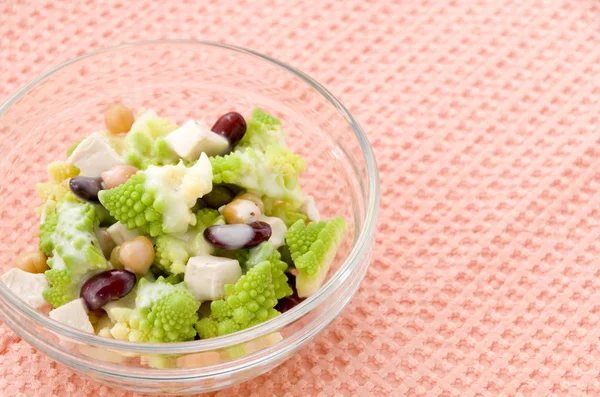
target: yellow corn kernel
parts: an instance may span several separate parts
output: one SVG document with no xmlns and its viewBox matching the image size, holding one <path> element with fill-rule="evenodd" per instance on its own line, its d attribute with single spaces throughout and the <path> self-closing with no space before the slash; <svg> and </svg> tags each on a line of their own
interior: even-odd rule
<svg viewBox="0 0 600 397">
<path fill-rule="evenodd" d="M 49 164 L 47 169 L 50 181 L 56 183 L 60 183 L 69 178 L 71 178 L 79 175 L 79 169 L 72 164 L 60 161 L 56 161 Z"/>
</svg>

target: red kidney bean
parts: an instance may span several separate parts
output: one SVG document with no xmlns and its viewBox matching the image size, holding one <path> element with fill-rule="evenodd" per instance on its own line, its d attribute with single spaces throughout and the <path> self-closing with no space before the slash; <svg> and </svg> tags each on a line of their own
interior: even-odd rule
<svg viewBox="0 0 600 397">
<path fill-rule="evenodd" d="M 264 222 L 257 221 L 247 224 L 237 224 L 219 225 L 211 226 L 204 231 L 204 236 L 206 240 L 216 247 L 228 250 L 234 250 L 244 248 L 252 248 L 268 240 L 271 236 L 272 231 L 270 225 Z"/>
<path fill-rule="evenodd" d="M 231 146 L 234 147 L 243 137 L 245 135 L 247 126 L 244 117 L 240 114 L 236 112 L 230 112 L 221 116 L 212 127 L 212 131 L 227 138 Z"/>
<path fill-rule="evenodd" d="M 73 177 L 69 182 L 69 186 L 71 191 L 79 198 L 85 201 L 98 202 L 98 193 L 104 189 L 101 178 L 97 178 L 81 176 Z"/>
<path fill-rule="evenodd" d="M 113 269 L 96 275 L 86 281 L 81 288 L 80 297 L 84 299 L 89 310 L 96 310 L 111 301 L 117 300 L 127 295 L 134 287 L 136 282 L 136 278 L 135 274 L 129 271 L 120 269 Z"/>
</svg>

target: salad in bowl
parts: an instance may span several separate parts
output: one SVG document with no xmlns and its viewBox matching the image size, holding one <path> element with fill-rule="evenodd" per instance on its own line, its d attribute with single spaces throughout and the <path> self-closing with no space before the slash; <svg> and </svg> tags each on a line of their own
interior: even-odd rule
<svg viewBox="0 0 600 397">
<path fill-rule="evenodd" d="M 1 276 L 2 282 L 28 305 L 46 313 L 52 319 L 80 331 L 123 341 L 157 343 L 193 341 L 231 334 L 270 320 L 317 292 L 325 280 L 337 250 L 346 233 L 346 221 L 340 217 L 322 220 L 313 198 L 302 193 L 299 179 L 306 166 L 304 159 L 287 148 L 285 129 L 277 118 L 258 108 L 253 109 L 247 121 L 238 111 L 222 114 L 211 127 L 203 120 L 190 120 L 178 125 L 150 110 L 141 110 L 136 114 L 122 103 L 108 105 L 104 115 L 106 130 L 92 133 L 73 145 L 63 159 L 57 159 L 48 165 L 48 180 L 36 185 L 42 204 L 36 209 L 40 218 L 39 243 L 31 242 L 31 250 L 16 258 L 14 267 Z"/>
</svg>

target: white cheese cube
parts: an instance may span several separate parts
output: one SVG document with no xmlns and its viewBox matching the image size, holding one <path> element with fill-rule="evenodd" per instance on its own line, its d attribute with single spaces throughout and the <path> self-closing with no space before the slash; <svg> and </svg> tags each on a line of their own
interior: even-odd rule
<svg viewBox="0 0 600 397">
<path fill-rule="evenodd" d="M 108 234 L 116 245 L 121 245 L 125 242 L 133 239 L 139 235 L 137 229 L 129 230 L 126 225 L 121 223 L 117 222 L 106 229 Z"/>
<path fill-rule="evenodd" d="M 76 166 L 80 171 L 80 176 L 95 177 L 100 177 L 101 173 L 108 170 L 116 165 L 124 164 L 123 160 L 113 148 L 105 137 L 98 133 L 94 133 L 82 141 L 68 159 L 68 162 Z"/>
<path fill-rule="evenodd" d="M 315 203 L 314 198 L 311 196 L 307 196 L 301 207 L 301 209 L 307 216 L 310 221 L 315 222 L 319 222 L 320 220 L 320 215 Z"/>
<path fill-rule="evenodd" d="M 275 248 L 279 248 L 285 244 L 285 235 L 287 231 L 287 227 L 281 219 L 277 217 L 271 217 L 263 215 L 259 220 L 269 224 L 271 227 L 272 232 L 268 242 L 272 244 Z"/>
<path fill-rule="evenodd" d="M 189 161 L 198 159 L 202 151 L 208 156 L 212 156 L 224 154 L 227 150 L 229 146 L 228 140 L 224 137 L 211 131 L 209 127 L 203 122 L 190 120 L 174 131 L 169 134 L 165 139 L 166 143 L 182 158 Z"/>
<path fill-rule="evenodd" d="M 72 301 L 49 312 L 49 317 L 59 322 L 84 332 L 94 333 L 94 329 L 89 319 L 86 306 L 84 300 L 80 298 Z"/>
<path fill-rule="evenodd" d="M 187 264 L 185 272 L 184 280 L 196 299 L 201 302 L 222 299 L 225 293 L 224 288 L 225 284 L 233 284 L 243 275 L 238 260 L 226 258 L 206 255 L 207 256 L 198 256 L 190 258 Z"/>
<path fill-rule="evenodd" d="M 17 268 L 13 268 L 2 276 L 2 282 L 16 295 L 21 299 L 34 308 L 38 308 L 45 305 L 46 302 L 42 295 L 43 291 L 49 287 L 49 284 L 44 274 L 39 274 L 29 273 Z"/>
</svg>

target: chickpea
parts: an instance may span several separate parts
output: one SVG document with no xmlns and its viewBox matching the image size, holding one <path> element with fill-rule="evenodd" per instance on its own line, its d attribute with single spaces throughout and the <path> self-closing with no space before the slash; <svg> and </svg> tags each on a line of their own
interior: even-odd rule
<svg viewBox="0 0 600 397">
<path fill-rule="evenodd" d="M 103 182 L 106 189 L 111 189 L 125 183 L 130 177 L 138 172 L 138 170 L 136 167 L 129 165 L 117 165 L 106 171 L 100 174 Z"/>
<path fill-rule="evenodd" d="M 119 261 L 126 269 L 130 269 L 135 273 L 141 275 L 145 274 L 153 263 L 155 256 L 154 248 L 152 242 L 147 237 L 139 236 L 122 244 L 119 253 Z"/>
<path fill-rule="evenodd" d="M 264 214 L 264 204 L 261 198 L 254 194 L 247 192 L 236 197 L 236 199 L 248 200 L 254 202 L 259 208 L 262 214 L 263 212 Z"/>
<path fill-rule="evenodd" d="M 41 273 L 45 272 L 48 268 L 47 263 L 47 257 L 40 250 L 23 253 L 18 257 L 15 262 L 15 267 L 19 268 L 25 272 L 34 273 Z"/>
<path fill-rule="evenodd" d="M 122 104 L 118 103 L 113 103 L 108 106 L 104 114 L 105 121 L 108 131 L 112 134 L 119 134 L 128 132 L 131 128 L 134 122 L 134 116 L 132 112 L 129 108 Z"/>
<path fill-rule="evenodd" d="M 253 201 L 241 199 L 236 199 L 225 206 L 222 211 L 223 216 L 228 224 L 239 224 L 250 223 L 257 220 L 261 217 L 261 210 Z"/>
</svg>

